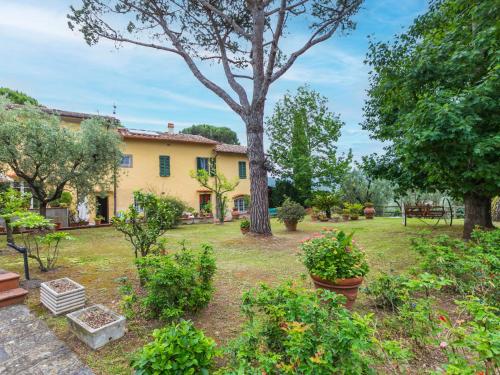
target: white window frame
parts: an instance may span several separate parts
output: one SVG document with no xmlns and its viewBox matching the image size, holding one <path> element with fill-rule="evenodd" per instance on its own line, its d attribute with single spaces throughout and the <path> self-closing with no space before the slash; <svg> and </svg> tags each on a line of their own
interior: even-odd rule
<svg viewBox="0 0 500 375">
<path fill-rule="evenodd" d="M 247 205 L 246 207 L 246 202 L 244 197 L 239 197 L 235 199 L 234 200 L 234 207 L 236 207 L 239 212 L 246 212 L 248 209 Z"/>
</svg>

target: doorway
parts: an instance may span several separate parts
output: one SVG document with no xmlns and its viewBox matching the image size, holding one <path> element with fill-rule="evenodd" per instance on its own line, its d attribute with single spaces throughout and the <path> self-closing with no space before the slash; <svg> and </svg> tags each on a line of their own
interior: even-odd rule
<svg viewBox="0 0 500 375">
<path fill-rule="evenodd" d="M 101 222 L 109 223 L 108 204 L 108 197 L 106 196 L 104 197 L 96 196 L 96 216 L 101 216 L 104 218 Z"/>
</svg>

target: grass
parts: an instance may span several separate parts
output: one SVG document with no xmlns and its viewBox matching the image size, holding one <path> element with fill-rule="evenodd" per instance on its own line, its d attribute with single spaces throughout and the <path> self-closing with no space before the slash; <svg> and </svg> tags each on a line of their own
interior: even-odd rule
<svg viewBox="0 0 500 375">
<path fill-rule="evenodd" d="M 238 222 L 227 223 L 222 226 L 205 224 L 186 226 L 170 231 L 166 235 L 172 250 L 179 249 L 179 241 L 186 240 L 189 247 L 198 248 L 202 242 L 213 244 L 217 259 L 216 294 L 207 308 L 192 318 L 198 327 L 222 344 L 237 335 L 241 321 L 239 306 L 242 291 L 261 282 L 274 283 L 284 279 L 298 277 L 306 272 L 297 256 L 297 246 L 300 241 L 323 227 L 335 227 L 349 232 L 354 231 L 356 241 L 365 249 L 371 269 L 368 280 L 381 272 L 392 270 L 400 273 L 416 263 L 416 256 L 410 248 L 410 240 L 424 229 L 431 232 L 427 235 L 445 234 L 460 237 L 463 223 L 459 221 L 451 227 L 443 225 L 433 227 L 414 219 L 405 228 L 399 219 L 377 218 L 373 220 L 361 220 L 342 223 L 320 223 L 307 220 L 299 224 L 299 230 L 294 233 L 285 232 L 283 225 L 273 220 L 274 237 L 270 238 L 257 238 L 241 235 Z M 94 229 L 71 231 L 74 241 L 63 243 L 58 269 L 45 273 L 39 272 L 35 263 L 30 261 L 31 278 L 44 281 L 67 276 L 84 285 L 87 290 L 88 303 L 100 303 L 119 311 L 120 296 L 116 279 L 125 276 L 137 284 L 137 274 L 133 262 L 134 256 L 130 244 L 113 228 Z M 52 317 L 39 303 L 38 289 L 31 289 L 27 304 L 98 374 L 130 374 L 128 363 L 131 353 L 148 341 L 151 330 L 159 326 L 161 322 L 136 320 L 128 321 L 128 334 L 122 339 L 97 351 L 89 350 L 70 333 L 65 317 Z M 23 274 L 22 256 L 6 248 L 4 235 L 0 241 L 0 268 Z M 355 309 L 367 313 L 368 307 L 361 293 Z"/>
</svg>

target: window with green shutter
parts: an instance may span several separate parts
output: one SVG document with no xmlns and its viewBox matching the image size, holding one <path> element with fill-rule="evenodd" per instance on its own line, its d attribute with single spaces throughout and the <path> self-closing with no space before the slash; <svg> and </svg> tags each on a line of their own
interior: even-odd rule
<svg viewBox="0 0 500 375">
<path fill-rule="evenodd" d="M 239 178 L 241 179 L 245 179 L 247 178 L 246 163 L 245 161 L 240 161 L 238 162 L 239 172 Z"/>
<path fill-rule="evenodd" d="M 166 177 L 170 176 L 170 157 L 168 156 L 161 155 L 159 158 L 160 176 L 162 177 Z"/>
<path fill-rule="evenodd" d="M 197 170 L 206 170 L 208 173 L 209 169 L 209 160 L 208 158 L 198 157 L 196 158 Z"/>
</svg>

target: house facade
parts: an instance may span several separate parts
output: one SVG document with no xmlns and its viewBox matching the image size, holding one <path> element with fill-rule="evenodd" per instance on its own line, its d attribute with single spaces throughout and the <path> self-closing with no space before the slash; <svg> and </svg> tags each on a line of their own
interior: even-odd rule
<svg viewBox="0 0 500 375">
<path fill-rule="evenodd" d="M 243 212 L 247 210 L 247 197 L 250 193 L 249 169 L 246 146 L 223 144 L 201 136 L 175 133 L 174 124 L 170 123 L 165 125 L 165 131 L 136 130 L 125 128 L 117 129 L 123 140 L 123 154 L 116 185 L 106 192 L 96 192 L 96 208 L 88 208 L 83 205 L 78 206 L 78 214 L 81 219 L 93 222 L 96 215 L 103 216 L 106 223 L 112 216 L 134 204 L 133 192 L 139 190 L 148 191 L 160 195 L 166 195 L 178 198 L 198 212 L 210 205 L 215 208 L 215 197 L 191 176 L 191 171 L 214 168 L 231 180 L 238 180 L 239 184 L 233 192 L 228 193 L 229 210 L 234 207 Z M 61 118 L 61 125 L 71 129 L 78 130 L 82 121 L 95 115 L 50 109 L 43 109 Z"/>
</svg>

